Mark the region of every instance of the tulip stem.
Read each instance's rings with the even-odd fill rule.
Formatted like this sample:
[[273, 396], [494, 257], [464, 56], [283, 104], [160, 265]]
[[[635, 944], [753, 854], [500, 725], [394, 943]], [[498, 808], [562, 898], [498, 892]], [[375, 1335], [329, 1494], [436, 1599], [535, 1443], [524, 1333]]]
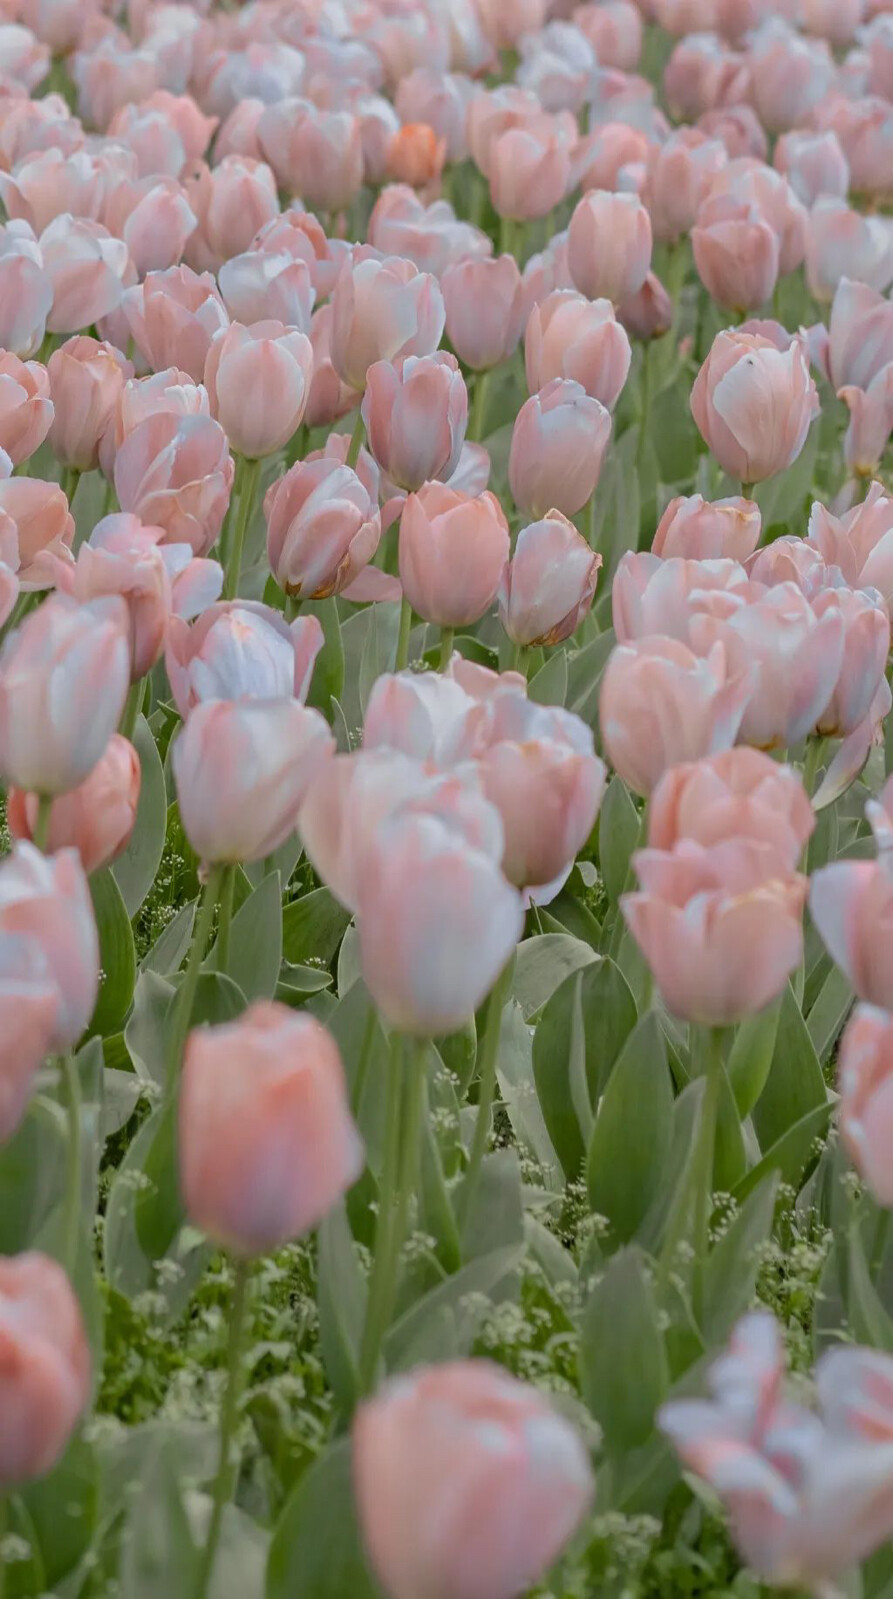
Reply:
[[224, 599], [233, 599], [238, 595], [246, 534], [250, 521], [260, 474], [261, 461], [239, 457], [237, 463], [238, 508], [235, 524], [233, 546], [229, 553], [223, 595]]
[[408, 664], [410, 637], [412, 625], [412, 606], [404, 595], [402, 601], [394, 672], [399, 672], [405, 669]]
[[175, 1090], [180, 1070], [184, 1046], [188, 1032], [201, 968], [208, 942], [216, 906], [220, 895], [225, 867], [216, 866], [211, 869], [204, 888], [185, 973], [181, 984], [173, 1003], [167, 1078], [167, 1089], [170, 1096]]
[[229, 960], [230, 936], [233, 912], [233, 901], [235, 881], [235, 866], [227, 865], [223, 870], [219, 902], [219, 916], [216, 958], [217, 969], [222, 972], [226, 971]]
[[496, 1094], [499, 1051], [503, 1010], [509, 995], [515, 962], [512, 956], [498, 977], [489, 997], [484, 1034], [481, 1045], [478, 1070], [479, 1080], [479, 1094], [476, 1119], [468, 1164], [460, 1200], [460, 1223], [464, 1231], [472, 1214], [483, 1161], [489, 1142], [492, 1112]]
[[361, 409], [358, 409], [356, 420], [354, 426], [346, 459], [346, 465], [355, 471], [358, 462], [365, 434], [365, 427]]
[[195, 1593], [197, 1599], [205, 1599], [213, 1572], [222, 1526], [223, 1513], [231, 1492], [230, 1482], [231, 1470], [230, 1455], [242, 1391], [243, 1373], [243, 1350], [247, 1321], [249, 1275], [249, 1262], [241, 1260], [236, 1263], [230, 1317], [227, 1381], [220, 1417], [218, 1463], [213, 1492], [213, 1501], [208, 1533], [201, 1559]]
[[38, 801], [38, 810], [33, 831], [33, 843], [42, 853], [46, 853], [47, 849], [53, 801], [53, 795], [40, 795]]
[[76, 1062], [72, 1053], [68, 1051], [60, 1061], [60, 1082], [66, 1107], [67, 1127], [67, 1146], [65, 1188], [63, 1263], [69, 1275], [73, 1278], [78, 1261], [82, 1199], [82, 1156], [80, 1079]]
[[746, 500], [752, 500], [754, 489], [754, 483], [741, 480], [741, 496]]
[[641, 448], [647, 433], [649, 421], [651, 396], [651, 341], [646, 341], [643, 347], [642, 356], [639, 414], [639, 439]]
[[709, 1251], [709, 1225], [713, 1207], [713, 1184], [717, 1123], [723, 1074], [723, 1059], [722, 1054], [723, 1028], [711, 1027], [699, 1031], [706, 1084], [702, 1107], [698, 1147], [694, 1164], [695, 1202], [693, 1238], [695, 1269], [695, 1310], [699, 1325], [703, 1320], [703, 1291], [704, 1277]]
[[491, 374], [490, 370], [483, 370], [478, 372], [475, 378], [472, 409], [468, 433], [469, 439], [473, 442], [481, 442], [485, 435], [486, 403]]
[[444, 673], [449, 665], [452, 657], [455, 632], [454, 628], [442, 627], [441, 632], [439, 670]]
[[61, 485], [69, 504], [69, 511], [73, 508], [74, 501], [81, 476], [81, 470], [74, 466], [66, 466], [63, 472]]
[[131, 741], [142, 709], [144, 693], [144, 679], [140, 679], [130, 687], [119, 725], [118, 731], [120, 735]]

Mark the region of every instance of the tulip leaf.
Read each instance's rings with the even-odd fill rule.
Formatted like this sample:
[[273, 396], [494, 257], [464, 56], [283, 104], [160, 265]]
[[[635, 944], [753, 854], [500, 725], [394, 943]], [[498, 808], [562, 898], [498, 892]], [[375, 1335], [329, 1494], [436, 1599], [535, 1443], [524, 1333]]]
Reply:
[[324, 643], [316, 662], [306, 703], [313, 708], [320, 710], [328, 721], [331, 717], [331, 700], [341, 700], [345, 679], [345, 657], [343, 648], [337, 599], [332, 598], [318, 601], [306, 601], [302, 607], [302, 615], [316, 615], [323, 629]]
[[65, 1123], [56, 1106], [39, 1097], [32, 1101], [18, 1130], [0, 1149], [0, 1255], [12, 1255], [23, 1251], [32, 1245], [47, 1216], [61, 1197], [65, 1166]]
[[579, 715], [589, 726], [594, 726], [597, 720], [598, 696], [602, 677], [609, 655], [617, 642], [610, 627], [568, 657], [568, 685], [565, 703], [568, 709]]
[[622, 894], [631, 887], [630, 874], [631, 857], [639, 842], [641, 827], [640, 817], [628, 789], [621, 779], [615, 775], [608, 785], [600, 812], [598, 826], [598, 845], [600, 869], [605, 888], [612, 905], [616, 906]]
[[140, 760], [141, 786], [134, 829], [126, 849], [111, 867], [129, 918], [134, 917], [144, 902], [155, 880], [164, 850], [167, 822], [167, 799], [163, 766], [152, 732], [145, 717], [139, 716], [132, 741]]
[[756, 1015], [746, 1018], [737, 1029], [729, 1056], [727, 1069], [728, 1077], [740, 1116], [746, 1119], [763, 1092], [773, 1061], [780, 1016], [780, 1004], [774, 1004]]
[[327, 966], [336, 953], [345, 931], [351, 920], [350, 915], [326, 888], [320, 888], [294, 901], [285, 908], [282, 919], [283, 955], [288, 962], [296, 965], [312, 963]]
[[765, 1087], [753, 1111], [754, 1125], [762, 1150], [767, 1151], [810, 1112], [827, 1102], [827, 1089], [818, 1059], [793, 989], [789, 983], [783, 996], [772, 1064]]
[[660, 1188], [670, 1152], [672, 1133], [673, 1092], [664, 1040], [656, 1015], [650, 1011], [638, 1024], [625, 1043], [601, 1099], [588, 1155], [588, 1187], [592, 1209], [609, 1220], [615, 1238], [624, 1243], [636, 1234]]
[[117, 883], [110, 869], [104, 868], [91, 876], [90, 887], [99, 938], [101, 976], [98, 996], [89, 1031], [103, 1035], [113, 1034], [121, 1030], [133, 997], [136, 978], [136, 957], [130, 918]]
[[726, 1341], [735, 1323], [751, 1304], [761, 1260], [760, 1251], [771, 1231], [779, 1180], [777, 1172], [769, 1172], [751, 1192], [734, 1219], [710, 1253], [704, 1272], [702, 1329], [709, 1349], [718, 1348]]
[[592, 1113], [623, 1046], [636, 1025], [636, 1008], [631, 992], [619, 969], [608, 959], [600, 959], [567, 977], [549, 1000], [537, 1026], [533, 1048], [533, 1068], [539, 1102], [548, 1133], [566, 1176], [575, 1177], [581, 1172], [592, 1133]]
[[360, 1343], [366, 1314], [367, 1284], [357, 1258], [344, 1200], [338, 1202], [323, 1220], [318, 1230], [318, 1302], [320, 1347], [327, 1376], [338, 1404], [349, 1414], [359, 1396], [359, 1363]]
[[473, 1259], [404, 1312], [389, 1330], [385, 1342], [388, 1370], [406, 1370], [424, 1360], [463, 1356], [469, 1353], [478, 1329], [491, 1306], [517, 1298], [518, 1286], [517, 1271], [523, 1257], [524, 1241], [514, 1242]]
[[142, 962], [141, 972], [151, 971], [164, 976], [178, 971], [190, 948], [198, 901], [190, 900], [180, 908], [164, 929]]
[[199, 1569], [199, 1552], [193, 1540], [177, 1473], [177, 1456], [171, 1444], [166, 1443], [149, 1455], [139, 1481], [138, 1510], [127, 1518], [121, 1552], [121, 1591], [134, 1599], [169, 1599], [172, 1594], [187, 1594], [194, 1591]]
[[550, 1190], [559, 1190], [563, 1185], [562, 1169], [548, 1131], [538, 1095], [533, 1066], [533, 1032], [524, 1020], [517, 1001], [510, 1001], [503, 1013], [498, 1078], [501, 1096], [509, 1116], [516, 1139], [523, 1144], [538, 1164], [541, 1182]]
[[865, 1252], [859, 1220], [854, 1217], [850, 1225], [847, 1244], [848, 1282], [848, 1307], [850, 1328], [856, 1341], [877, 1349], [893, 1352], [893, 1323], [874, 1285]]
[[544, 706], [553, 706], [564, 707], [566, 700], [568, 685], [568, 675], [567, 654], [562, 648], [548, 655], [545, 663], [531, 680], [528, 691], [528, 696], [531, 701]]
[[513, 980], [513, 995], [520, 1005], [526, 1021], [540, 1011], [568, 975], [598, 960], [596, 952], [581, 940], [564, 933], [540, 935], [526, 940], [518, 947]]
[[[176, 1180], [173, 1115], [163, 1110], [156, 1110], [133, 1139], [113, 1181], [107, 1204], [103, 1251], [104, 1272], [110, 1287], [132, 1302], [150, 1289], [158, 1292], [173, 1315], [186, 1305], [211, 1251], [182, 1226], [183, 1218], [177, 1189], [171, 1189], [171, 1174]], [[137, 1228], [137, 1200], [143, 1200], [141, 1220], [151, 1251], [145, 1247]], [[170, 1269], [160, 1272], [156, 1269], [162, 1259]]]
[[288, 1499], [274, 1531], [268, 1559], [265, 1599], [357, 1599], [379, 1599], [379, 1592], [370, 1575], [363, 1550], [355, 1506], [350, 1439], [342, 1437], [316, 1459]]
[[829, 1099], [825, 1104], [817, 1106], [790, 1127], [767, 1151], [757, 1165], [750, 1170], [733, 1191], [733, 1196], [740, 1204], [769, 1171], [779, 1171], [783, 1183], [797, 1187], [814, 1145], [825, 1134], [833, 1107]]
[[602, 1429], [606, 1450], [612, 1456], [645, 1445], [654, 1429], [656, 1411], [666, 1395], [669, 1382], [667, 1357], [656, 1305], [642, 1252], [633, 1245], [618, 1251], [591, 1292], [582, 1319], [579, 1360], [581, 1388], [585, 1402]]
[[[277, 870], [267, 876], [249, 895], [233, 919], [230, 931], [228, 959], [224, 971], [237, 985], [248, 1002], [273, 997], [279, 979], [282, 956], [282, 923], [280, 878]], [[210, 959], [213, 966], [220, 957], [216, 943]]]
[[77, 1433], [51, 1473], [21, 1490], [30, 1525], [29, 1529], [39, 1548], [43, 1569], [43, 1588], [53, 1588], [72, 1572], [89, 1548], [96, 1524], [99, 1505], [99, 1473], [95, 1448]]
[[822, 1066], [829, 1060], [841, 1031], [854, 1002], [854, 994], [848, 978], [838, 967], [832, 966], [809, 1012], [807, 1020], [807, 1028], [819, 1060]]

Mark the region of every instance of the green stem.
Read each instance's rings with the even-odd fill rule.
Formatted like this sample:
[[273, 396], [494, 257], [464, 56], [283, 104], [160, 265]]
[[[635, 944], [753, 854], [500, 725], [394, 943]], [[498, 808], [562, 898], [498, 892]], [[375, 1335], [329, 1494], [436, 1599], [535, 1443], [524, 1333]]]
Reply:
[[185, 973], [175, 1000], [168, 1063], [167, 1082], [168, 1092], [173, 1094], [179, 1076], [184, 1046], [188, 1032], [200, 973], [226, 868], [216, 865], [210, 872], [204, 888]]
[[219, 902], [220, 911], [218, 927], [216, 967], [221, 973], [227, 970], [229, 959], [230, 939], [233, 911], [233, 900], [235, 880], [235, 866], [227, 865], [223, 870]]
[[475, 378], [472, 408], [468, 432], [468, 439], [473, 442], [481, 442], [485, 435], [486, 406], [491, 370], [478, 371]]
[[702, 1107], [698, 1148], [694, 1167], [695, 1199], [693, 1241], [695, 1264], [695, 1310], [699, 1325], [703, 1318], [703, 1287], [704, 1273], [709, 1253], [709, 1226], [713, 1208], [713, 1181], [717, 1124], [723, 1075], [722, 1045], [723, 1029], [712, 1027], [702, 1030], [702, 1045], [706, 1084]]
[[131, 685], [119, 725], [118, 732], [131, 742], [142, 707], [144, 691], [144, 678]]
[[871, 1261], [871, 1272], [872, 1280], [876, 1281], [885, 1256], [893, 1213], [888, 1208], [880, 1213], [876, 1224]]
[[63, 472], [61, 485], [69, 504], [69, 509], [72, 509], [81, 476], [81, 470], [73, 466], [67, 466]]
[[509, 995], [514, 967], [513, 956], [498, 978], [490, 994], [478, 1068], [479, 1082], [479, 1094], [476, 1118], [468, 1166], [462, 1190], [460, 1206], [460, 1221], [464, 1227], [472, 1213], [483, 1160], [489, 1143], [492, 1112], [496, 1094], [499, 1051], [503, 1010]]
[[446, 672], [452, 657], [455, 632], [454, 628], [442, 627], [441, 632], [439, 671]]
[[639, 437], [642, 442], [647, 435], [650, 411], [651, 391], [651, 342], [647, 340], [643, 347], [642, 358], [640, 397], [639, 417], [640, 427]]
[[33, 832], [33, 844], [43, 853], [47, 853], [51, 815], [53, 803], [53, 795], [40, 795], [38, 801], [38, 811]]
[[371, 1058], [376, 1026], [376, 1010], [370, 1002], [361, 1048], [359, 1061], [351, 1095], [351, 1108], [355, 1119], [359, 1113]]
[[394, 672], [399, 672], [405, 669], [408, 664], [410, 637], [412, 626], [412, 608], [410, 603], [404, 595], [402, 601]]
[[220, 1417], [218, 1467], [214, 1485], [212, 1510], [207, 1538], [201, 1558], [195, 1592], [196, 1599], [204, 1599], [208, 1591], [218, 1549], [224, 1510], [231, 1494], [231, 1477], [230, 1454], [237, 1421], [243, 1381], [243, 1349], [247, 1323], [249, 1264], [246, 1260], [236, 1263], [230, 1318], [227, 1381]]
[[754, 489], [754, 483], [742, 480], [740, 485], [741, 489], [741, 496], [746, 500], [752, 500]]
[[514, 238], [515, 230], [513, 218], [501, 217], [500, 224], [499, 253], [514, 255]]
[[237, 476], [239, 492], [238, 508], [232, 549], [228, 554], [223, 599], [233, 599], [238, 595], [246, 534], [250, 521], [260, 475], [261, 461], [239, 457], [237, 465]]
[[61, 1062], [61, 1085], [66, 1108], [67, 1128], [67, 1144], [65, 1186], [63, 1262], [69, 1276], [73, 1276], [77, 1265], [79, 1248], [82, 1199], [82, 1156], [80, 1080], [76, 1063], [71, 1052], [67, 1052]]
[[[0, 1549], [9, 1531], [9, 1501], [6, 1495], [0, 1494]], [[0, 1553], [0, 1599], [6, 1599], [6, 1563]]]
[[346, 459], [346, 465], [352, 469], [356, 468], [365, 435], [365, 427], [361, 407], [358, 411]]

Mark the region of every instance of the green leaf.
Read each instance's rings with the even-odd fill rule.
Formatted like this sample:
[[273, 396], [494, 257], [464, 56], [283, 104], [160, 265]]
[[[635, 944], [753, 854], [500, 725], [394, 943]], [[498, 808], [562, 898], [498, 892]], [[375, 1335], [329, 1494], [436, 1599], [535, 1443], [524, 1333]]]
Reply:
[[159, 1088], [164, 1084], [166, 1073], [166, 1026], [168, 1014], [175, 991], [172, 983], [152, 970], [144, 969], [140, 973], [135, 990], [133, 1008], [124, 1033], [125, 1043], [136, 1073], [145, 1082], [154, 1084]]
[[151, 971], [163, 976], [177, 972], [189, 950], [191, 942], [197, 906], [197, 900], [190, 900], [180, 908], [164, 929], [142, 962], [141, 971]]
[[[280, 874], [275, 870], [267, 876], [249, 896], [233, 918], [230, 933], [228, 962], [223, 970], [237, 984], [248, 1003], [273, 996], [279, 979], [282, 956], [282, 924]], [[211, 960], [212, 965], [218, 950], [216, 944]]]
[[551, 1141], [568, 1178], [580, 1174], [592, 1132], [592, 1111], [623, 1047], [636, 1024], [636, 1008], [631, 992], [619, 969], [608, 959], [601, 959], [566, 978], [548, 1002], [537, 1026], [533, 1048], [533, 1068], [539, 1102]]
[[312, 962], [327, 966], [335, 955], [351, 917], [326, 888], [320, 888], [289, 904], [285, 909], [282, 919], [283, 953], [286, 960], [293, 964], [306, 964]]
[[627, 787], [618, 776], [614, 776], [608, 785], [599, 816], [598, 831], [600, 868], [606, 891], [612, 904], [616, 905], [620, 897], [628, 888], [631, 857], [638, 844], [641, 828], [640, 817]]
[[608, 1454], [621, 1454], [645, 1444], [653, 1434], [655, 1413], [667, 1394], [669, 1379], [666, 1352], [653, 1293], [641, 1251], [632, 1245], [615, 1255], [592, 1291], [583, 1315], [579, 1359], [582, 1396], [602, 1429]]
[[567, 654], [562, 648], [548, 656], [544, 665], [531, 680], [528, 690], [528, 698], [539, 705], [564, 707], [566, 700], [568, 685], [568, 675]]
[[345, 677], [345, 659], [341, 636], [337, 599], [326, 599], [319, 601], [305, 601], [302, 607], [302, 615], [311, 614], [316, 615], [323, 628], [325, 639], [323, 647], [317, 658], [307, 700], [308, 705], [319, 710], [329, 719], [331, 715], [331, 700], [341, 700]]
[[538, 1163], [542, 1180], [549, 1189], [559, 1189], [563, 1183], [562, 1171], [541, 1110], [533, 1069], [533, 1034], [525, 1022], [518, 1003], [511, 1000], [503, 1012], [499, 1059], [498, 1080], [501, 1096], [509, 1116], [516, 1139], [523, 1145]]
[[32, 1245], [46, 1218], [60, 1198], [64, 1180], [66, 1142], [64, 1120], [58, 1113], [58, 1108], [39, 1098], [33, 1100], [20, 1127], [10, 1140], [0, 1148], [0, 1254], [12, 1255], [23, 1251]]
[[655, 1013], [648, 1013], [628, 1038], [601, 1099], [588, 1156], [588, 1190], [593, 1211], [608, 1218], [616, 1238], [624, 1242], [634, 1237], [661, 1185], [671, 1147], [673, 1095], [664, 1040]]
[[866, 1258], [858, 1219], [854, 1217], [849, 1229], [847, 1254], [848, 1262], [848, 1308], [851, 1331], [856, 1341], [877, 1349], [893, 1352], [893, 1323], [874, 1285]]
[[77, 1434], [72, 1440], [59, 1463], [49, 1475], [25, 1487], [21, 1492], [42, 1558], [46, 1588], [55, 1587], [78, 1565], [90, 1546], [97, 1520], [99, 1493], [99, 1470], [94, 1448]]
[[488, 1256], [501, 1249], [520, 1246], [524, 1239], [524, 1220], [520, 1163], [516, 1149], [507, 1148], [494, 1151], [482, 1161], [477, 1192], [463, 1231], [466, 1258], [471, 1259]]
[[807, 1028], [820, 1063], [824, 1065], [829, 1060], [854, 1001], [854, 994], [848, 978], [838, 967], [833, 965], [810, 1010], [807, 1021]]
[[[173, 1132], [170, 1119], [162, 1125], [163, 1111], [156, 1111], [140, 1128], [117, 1171], [108, 1199], [103, 1240], [103, 1262], [108, 1285], [131, 1302], [150, 1289], [159, 1291], [172, 1315], [185, 1306], [208, 1259], [209, 1249], [188, 1230], [178, 1230], [182, 1217], [177, 1191], [168, 1182], [158, 1198], [157, 1214], [149, 1208], [156, 1195], [154, 1166], [152, 1178], [147, 1179], [144, 1167], [153, 1154], [156, 1167], [165, 1155], [175, 1178]], [[141, 1198], [144, 1204], [143, 1225], [147, 1232], [164, 1229], [167, 1245], [156, 1254], [147, 1253], [136, 1227], [136, 1205]], [[156, 1270], [161, 1259], [166, 1263], [164, 1273]]]
[[359, 1397], [359, 1353], [366, 1312], [367, 1284], [358, 1262], [344, 1202], [340, 1201], [323, 1220], [318, 1230], [318, 1304], [320, 1347], [327, 1377], [339, 1406], [348, 1414]]
[[476, 1258], [427, 1294], [402, 1315], [390, 1328], [385, 1340], [388, 1370], [408, 1369], [424, 1360], [468, 1354], [489, 1307], [517, 1297], [518, 1289], [517, 1269], [523, 1257], [524, 1244], [512, 1244]]
[[524, 941], [518, 948], [513, 979], [513, 995], [520, 1005], [526, 1021], [539, 1012], [566, 977], [575, 971], [594, 962], [598, 957], [590, 946], [567, 934], [544, 934]]
[[827, 1103], [827, 1089], [815, 1050], [790, 983], [783, 996], [773, 1061], [766, 1085], [752, 1114], [761, 1149], [768, 1150], [813, 1110]]
[[779, 1171], [783, 1183], [796, 1188], [816, 1141], [823, 1136], [831, 1117], [832, 1105], [828, 1100], [825, 1104], [815, 1107], [785, 1132], [734, 1189], [733, 1197], [740, 1202], [760, 1183], [769, 1171]]
[[609, 656], [616, 642], [612, 629], [607, 629], [570, 656], [568, 660], [568, 684], [565, 705], [593, 727], [597, 720], [598, 698], [603, 673]]
[[172, 1595], [187, 1595], [193, 1591], [198, 1573], [198, 1552], [193, 1541], [176, 1472], [176, 1456], [169, 1444], [150, 1455], [140, 1482], [140, 1492], [125, 1526], [121, 1559], [121, 1592], [131, 1599], [171, 1599]]
[[727, 1063], [728, 1077], [740, 1117], [745, 1118], [750, 1114], [765, 1088], [775, 1051], [780, 1015], [780, 1004], [774, 1004], [758, 1014], [745, 1019], [738, 1027]]
[[117, 883], [110, 869], [106, 868], [94, 873], [90, 879], [90, 887], [100, 944], [100, 962], [102, 973], [97, 1001], [89, 1028], [92, 1032], [107, 1035], [120, 1032], [132, 1000], [136, 976], [136, 957], [130, 918]]
[[164, 772], [154, 737], [144, 716], [139, 716], [132, 741], [140, 759], [141, 787], [134, 830], [126, 849], [113, 865], [112, 870], [129, 918], [134, 917], [154, 884], [164, 850], [167, 821], [167, 799]]
[[379, 1599], [378, 1589], [372, 1581], [364, 1555], [354, 1501], [350, 1439], [344, 1438], [330, 1446], [312, 1465], [286, 1503], [275, 1530], [269, 1554], [265, 1599]]
[[752, 1191], [728, 1228], [710, 1253], [704, 1273], [702, 1330], [709, 1348], [718, 1348], [725, 1343], [735, 1323], [751, 1304], [760, 1265], [760, 1250], [771, 1232], [779, 1180], [777, 1172], [770, 1172]]

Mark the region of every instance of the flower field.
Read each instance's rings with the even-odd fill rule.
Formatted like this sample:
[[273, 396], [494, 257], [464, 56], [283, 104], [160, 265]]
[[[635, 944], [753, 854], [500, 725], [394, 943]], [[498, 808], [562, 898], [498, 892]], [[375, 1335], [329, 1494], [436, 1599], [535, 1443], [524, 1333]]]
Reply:
[[821, 1599], [893, 1598], [893, 7], [875, 0], [0, 0], [0, 1599], [757, 1599], [780, 1590]]

